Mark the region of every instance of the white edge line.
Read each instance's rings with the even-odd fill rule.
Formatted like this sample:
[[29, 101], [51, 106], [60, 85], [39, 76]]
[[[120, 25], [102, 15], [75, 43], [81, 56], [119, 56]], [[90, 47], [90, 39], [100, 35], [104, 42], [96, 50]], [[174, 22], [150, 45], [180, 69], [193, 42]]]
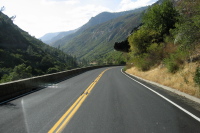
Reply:
[[154, 90], [149, 87], [134, 79], [129, 76], [123, 72], [122, 72], [122, 68], [121, 71], [124, 75], [136, 82], [148, 89], [154, 93], [161, 97], [167, 101], [181, 110], [195, 119], [199, 122], [200, 122], [200, 118], [196, 116], [190, 112], [180, 106], [167, 98]]

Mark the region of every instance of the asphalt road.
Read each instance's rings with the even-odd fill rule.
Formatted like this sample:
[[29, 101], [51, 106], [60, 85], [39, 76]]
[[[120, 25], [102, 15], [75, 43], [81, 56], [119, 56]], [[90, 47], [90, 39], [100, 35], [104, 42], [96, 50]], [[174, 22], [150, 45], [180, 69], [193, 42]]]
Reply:
[[[49, 131], [75, 102], [82, 95], [86, 96], [84, 101], [73, 115], [70, 120], [64, 128], [62, 132], [71, 133], [166, 133], [200, 133], [200, 122], [167, 101], [140, 84], [132, 80], [119, 71], [123, 67], [114, 67], [114, 68], [107, 70], [98, 80], [93, 86], [92, 91], [88, 94], [84, 94], [84, 92], [102, 72], [108, 68], [103, 68], [89, 71], [59, 83], [51, 85], [46, 88], [1, 105], [0, 106], [0, 133], [44, 133]], [[147, 86], [163, 95], [199, 118], [200, 118], [200, 111], [198, 111], [199, 104], [190, 104], [178, 96], [172, 95], [170, 93], [152, 85], [142, 82]]]

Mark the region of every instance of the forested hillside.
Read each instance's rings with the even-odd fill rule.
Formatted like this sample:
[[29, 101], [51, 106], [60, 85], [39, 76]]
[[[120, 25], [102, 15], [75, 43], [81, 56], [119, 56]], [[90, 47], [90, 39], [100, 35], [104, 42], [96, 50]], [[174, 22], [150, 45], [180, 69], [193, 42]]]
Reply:
[[200, 25], [199, 27], [200, 21], [200, 3], [198, 0], [192, 1], [181, 0], [177, 1], [165, 0], [162, 4], [158, 4], [151, 7], [147, 11], [143, 16], [142, 21], [143, 25], [139, 29], [135, 29], [135, 31], [128, 37], [128, 41], [130, 46], [130, 53], [129, 51], [130, 58], [130, 62], [133, 62], [136, 66], [142, 70], [148, 70], [153, 66], [157, 64], [164, 63], [169, 70], [169, 72], [175, 73], [179, 68], [185, 61], [192, 61], [192, 59], [196, 54], [198, 50], [200, 30]]
[[79, 28], [77, 32], [72, 34], [67, 35], [61, 39], [51, 43], [52, 45], [52, 46], [56, 47], [60, 46], [67, 45], [69, 41], [70, 41], [79, 35], [88, 28], [95, 26], [99, 24], [101, 24], [112, 19], [122, 16], [143, 10], [143, 8], [142, 8], [132, 11], [119, 12], [115, 13], [103, 12], [94, 17], [93, 17], [88, 21], [90, 22], [88, 22]]
[[55, 48], [53, 48], [45, 44], [39, 40], [31, 36], [26, 32], [22, 30], [12, 22], [13, 17], [9, 18], [9, 17], [2, 13], [3, 9], [0, 12], [0, 68], [0, 82], [5, 82], [24, 78], [50, 73], [56, 72], [73, 68], [78, 66], [77, 65], [76, 60], [72, 57], [66, 54]]
[[[193, 81], [198, 85], [200, 85], [200, 67], [187, 68], [187, 72], [184, 68], [195, 62], [196, 65], [191, 66], [199, 66], [200, 61], [200, 57], [199, 53], [200, 49], [200, 0], [187, 1], [189, 0], [164, 0], [164, 2], [160, 4], [156, 4], [148, 9], [143, 16], [142, 21], [143, 25], [133, 31], [133, 33], [129, 36], [127, 41], [130, 46], [129, 52], [127, 57], [129, 66], [133, 66], [142, 71], [147, 71], [152, 69], [158, 66], [161, 68], [166, 68], [171, 75], [172, 73], [171, 77], [165, 77], [167, 78], [171, 78], [178, 72], [182, 75], [183, 81], [180, 88], [184, 89], [183, 88], [183, 84], [186, 84], [185, 92], [186, 90], [187, 92], [189, 87], [194, 86]], [[121, 43], [117, 49], [123, 51], [127, 46]], [[198, 90], [194, 91], [193, 90], [193, 94], [200, 94]], [[193, 77], [193, 80], [189, 79], [189, 77]], [[196, 69], [195, 73], [192, 72]]]
[[137, 27], [141, 22], [141, 18], [142, 12], [148, 7], [144, 7], [131, 11], [124, 12], [118, 13], [109, 13], [105, 12], [98, 15], [93, 18], [86, 24], [82, 27], [74, 34], [69, 35], [58, 41], [53, 45], [56, 47], [60, 46], [59, 47], [67, 53], [75, 56], [79, 59], [85, 59], [89, 61], [90, 62], [98, 62], [99, 64], [108, 63], [118, 63], [123, 61], [122, 56], [121, 58], [121, 53], [119, 52], [114, 51], [113, 46], [116, 41], [121, 41], [125, 39], [131, 32], [131, 30], [130, 26], [134, 26]]

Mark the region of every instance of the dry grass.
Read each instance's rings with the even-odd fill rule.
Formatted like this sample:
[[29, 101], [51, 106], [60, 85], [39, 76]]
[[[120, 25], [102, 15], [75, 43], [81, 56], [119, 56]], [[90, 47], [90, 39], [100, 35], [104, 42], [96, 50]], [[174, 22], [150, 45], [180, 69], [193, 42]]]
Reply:
[[176, 73], [174, 74], [169, 73], [165, 67], [159, 66], [150, 70], [150, 71], [143, 72], [134, 67], [128, 69], [126, 72], [140, 77], [148, 80], [153, 81], [166, 86], [173, 88], [186, 93], [190, 95], [195, 96], [200, 98], [199, 88], [196, 86], [193, 80], [193, 78], [197, 65], [196, 63], [189, 63], [185, 64], [183, 68]]

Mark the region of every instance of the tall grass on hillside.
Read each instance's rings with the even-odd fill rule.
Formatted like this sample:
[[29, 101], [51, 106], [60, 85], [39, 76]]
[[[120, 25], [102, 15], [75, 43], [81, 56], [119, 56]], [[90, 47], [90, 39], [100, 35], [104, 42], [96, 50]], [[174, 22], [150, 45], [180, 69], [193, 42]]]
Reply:
[[126, 72], [140, 77], [144, 79], [159, 83], [160, 84], [176, 89], [182, 92], [186, 93], [190, 95], [195, 96], [200, 98], [200, 95], [199, 88], [195, 83], [193, 79], [195, 74], [195, 71], [198, 65], [197, 63], [186, 63], [183, 68], [176, 73], [174, 74], [168, 72], [167, 68], [166, 68], [161, 65], [152, 69], [148, 71], [141, 71], [136, 68], [137, 67], [132, 67], [126, 70]]

